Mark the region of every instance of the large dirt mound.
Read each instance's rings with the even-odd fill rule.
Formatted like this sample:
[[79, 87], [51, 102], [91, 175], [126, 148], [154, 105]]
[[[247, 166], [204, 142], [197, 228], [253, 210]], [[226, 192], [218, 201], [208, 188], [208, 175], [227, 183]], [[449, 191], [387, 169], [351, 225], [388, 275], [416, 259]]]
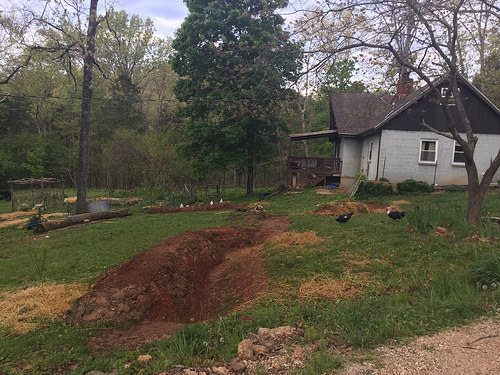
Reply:
[[112, 269], [98, 280], [89, 293], [80, 298], [67, 316], [69, 322], [75, 324], [115, 321], [122, 322], [132, 319], [183, 323], [203, 320], [218, 316], [222, 309], [240, 302], [254, 298], [267, 286], [267, 275], [262, 265], [262, 256], [258, 246], [271, 236], [284, 231], [289, 224], [286, 218], [261, 215], [259, 227], [221, 227], [185, 232], [173, 237], [138, 255], [123, 265]]

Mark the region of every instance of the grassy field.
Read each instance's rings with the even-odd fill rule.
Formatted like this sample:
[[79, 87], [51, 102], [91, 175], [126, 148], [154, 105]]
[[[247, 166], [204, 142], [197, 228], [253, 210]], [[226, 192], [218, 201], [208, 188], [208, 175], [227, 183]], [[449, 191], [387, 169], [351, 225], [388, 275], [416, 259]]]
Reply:
[[[306, 331], [305, 341], [319, 340], [324, 343], [308, 354], [309, 363], [296, 373], [313, 374], [332, 372], [342, 361], [332, 353], [327, 334], [335, 331], [337, 347], [369, 348], [389, 340], [399, 340], [466, 323], [481, 316], [496, 313], [500, 294], [496, 285], [500, 283], [500, 231], [498, 225], [485, 221], [476, 229], [464, 223], [466, 192], [453, 192], [408, 196], [384, 196], [368, 200], [388, 205], [395, 200], [408, 200], [410, 204], [400, 206], [408, 212], [407, 218], [394, 222], [381, 213], [354, 215], [346, 225], [340, 224], [331, 217], [311, 213], [326, 203], [335, 204], [346, 200], [343, 194], [317, 195], [314, 189], [305, 189], [296, 194], [279, 194], [269, 198], [265, 207], [268, 213], [288, 216], [291, 223], [289, 233], [312, 233], [321, 240], [314, 243], [281, 247], [269, 242], [265, 248], [265, 265], [271, 276], [271, 294], [250, 308], [209, 323], [189, 325], [171, 339], [147, 344], [136, 351], [115, 351], [92, 355], [85, 345], [87, 336], [100, 327], [70, 327], [55, 319], [40, 320], [38, 328], [19, 336], [8, 324], [0, 327], [0, 373], [23, 373], [52, 374], [58, 372], [81, 374], [94, 370], [109, 372], [116, 367], [120, 374], [156, 374], [176, 364], [192, 365], [212, 363], [235, 356], [237, 343], [260, 327], [275, 327], [281, 325], [302, 326]], [[199, 212], [162, 215], [145, 215], [140, 207], [133, 207], [129, 217], [76, 228], [35, 235], [17, 227], [0, 228], [0, 291], [6, 293], [37, 285], [82, 283], [90, 284], [112, 267], [123, 263], [142, 251], [169, 237], [189, 229], [230, 225], [230, 212]], [[493, 189], [486, 197], [483, 208], [484, 215], [500, 216], [500, 193]], [[349, 285], [351, 292], [341, 297], [321, 295], [321, 289], [339, 284]], [[236, 203], [257, 201], [244, 197], [244, 190], [233, 189], [223, 192], [224, 199]], [[155, 361], [125, 369], [124, 365], [136, 358], [138, 353], [152, 355]], [[450, 237], [434, 236], [435, 226], [443, 226], [454, 234]], [[9, 211], [1, 202], [0, 212]], [[252, 320], [241, 320], [240, 316], [251, 316]], [[92, 192], [97, 197], [104, 192]]]

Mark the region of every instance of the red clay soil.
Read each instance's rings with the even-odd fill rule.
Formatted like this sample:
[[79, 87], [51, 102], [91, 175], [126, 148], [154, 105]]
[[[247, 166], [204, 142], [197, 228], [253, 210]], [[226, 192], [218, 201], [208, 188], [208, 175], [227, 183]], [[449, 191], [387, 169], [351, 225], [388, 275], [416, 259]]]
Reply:
[[262, 244], [273, 235], [283, 232], [289, 225], [287, 217], [268, 216], [263, 214], [245, 216], [259, 219], [258, 226], [218, 227], [186, 232], [173, 237], [138, 255], [123, 265], [112, 269], [100, 278], [89, 292], [78, 300], [72, 310], [68, 312], [66, 319], [70, 324], [92, 324], [102, 322], [125, 322], [132, 319], [143, 322], [126, 330], [105, 332], [100, 337], [92, 339], [90, 345], [97, 350], [115, 346], [133, 346], [170, 335], [184, 323], [203, 321], [223, 315], [235, 307], [256, 298], [267, 289], [268, 277], [262, 263]]
[[152, 214], [156, 214], [175, 213], [184, 212], [207, 211], [234, 210], [241, 208], [245, 208], [247, 206], [240, 206], [234, 205], [229, 202], [225, 202], [221, 203], [215, 203], [212, 205], [202, 205], [186, 206], [182, 208], [178, 207], [150, 207], [145, 213]]

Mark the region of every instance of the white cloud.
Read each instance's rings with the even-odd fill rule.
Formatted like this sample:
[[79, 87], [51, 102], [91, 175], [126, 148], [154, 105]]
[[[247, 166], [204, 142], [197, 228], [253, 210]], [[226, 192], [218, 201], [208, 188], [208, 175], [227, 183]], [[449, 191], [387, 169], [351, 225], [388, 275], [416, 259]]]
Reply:
[[158, 17], [154, 17], [153, 19], [155, 26], [157, 30], [157, 33], [163, 37], [173, 37], [175, 30], [179, 28], [184, 20], [184, 18], [172, 18]]

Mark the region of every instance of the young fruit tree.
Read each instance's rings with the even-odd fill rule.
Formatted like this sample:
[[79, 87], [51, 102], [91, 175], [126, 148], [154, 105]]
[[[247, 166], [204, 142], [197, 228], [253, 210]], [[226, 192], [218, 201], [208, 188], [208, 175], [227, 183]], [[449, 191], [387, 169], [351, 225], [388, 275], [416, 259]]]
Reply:
[[[321, 40], [314, 44], [318, 52], [322, 57], [322, 62], [348, 51], [353, 51], [365, 55], [377, 56], [378, 61], [385, 61], [388, 67], [397, 64], [400, 75], [411, 73], [427, 84], [442, 108], [446, 121], [447, 131], [438, 131], [438, 124], [422, 124], [427, 129], [442, 136], [455, 140], [461, 147], [464, 153], [468, 185], [468, 200], [466, 221], [476, 226], [480, 219], [482, 202], [493, 177], [500, 166], [500, 148], [492, 155], [489, 167], [482, 173], [478, 169], [474, 157], [478, 139], [474, 132], [466, 110], [464, 98], [460, 96], [457, 85], [460, 75], [466, 75], [464, 60], [467, 56], [481, 56], [473, 51], [479, 43], [465, 43], [474, 32], [478, 19], [494, 18], [497, 22], [489, 22], [489, 31], [498, 26], [498, 8], [493, 2], [485, 0], [435, 0], [431, 1], [413, 0], [368, 0], [332, 1], [325, 0], [313, 11], [305, 13], [301, 23], [319, 28], [317, 34]], [[442, 96], [436, 82], [437, 77], [446, 77], [449, 83], [446, 95]], [[458, 116], [453, 116], [452, 105], [456, 106]]]
[[200, 177], [214, 170], [222, 170], [230, 165], [247, 170], [247, 195], [253, 195], [254, 168], [255, 164], [268, 158], [277, 139], [277, 132], [281, 125], [276, 113], [281, 101], [290, 96], [292, 92], [287, 86], [296, 76], [300, 66], [301, 51], [299, 44], [291, 41], [288, 34], [283, 28], [284, 20], [276, 11], [288, 4], [283, 0], [262, 1], [258, 0], [191, 0], [185, 1], [190, 13], [178, 30], [172, 45], [174, 52], [171, 59], [172, 68], [180, 77], [175, 86], [175, 95], [185, 104], [179, 113], [188, 120], [187, 129], [188, 138], [180, 148], [181, 154], [193, 160]]

